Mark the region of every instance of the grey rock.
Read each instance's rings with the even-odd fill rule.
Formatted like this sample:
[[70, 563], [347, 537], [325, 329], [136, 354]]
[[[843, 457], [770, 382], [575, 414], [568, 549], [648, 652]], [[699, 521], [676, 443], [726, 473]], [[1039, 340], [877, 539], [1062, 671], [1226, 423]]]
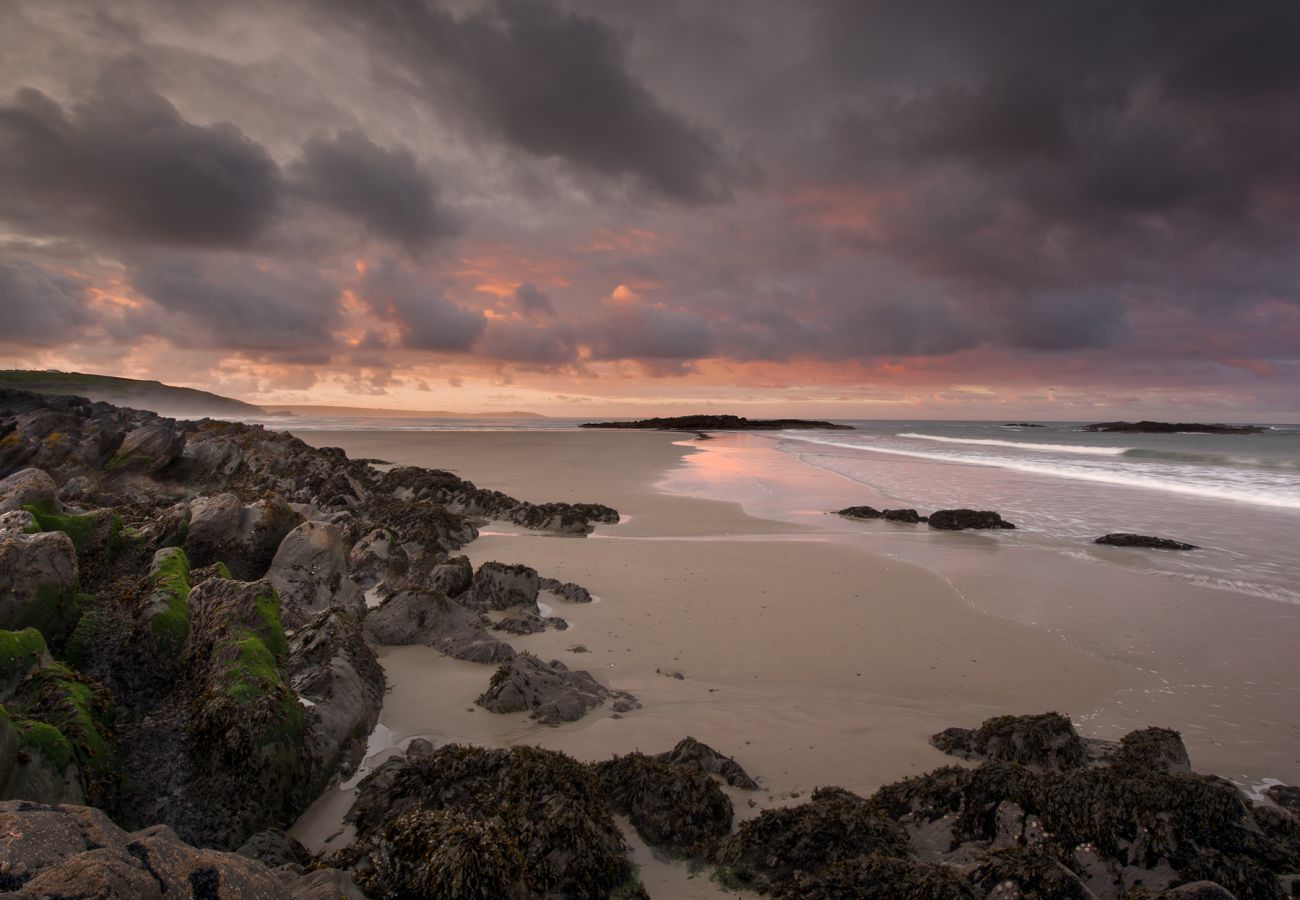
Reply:
[[433, 647], [446, 655], [465, 661], [491, 665], [509, 662], [516, 657], [516, 651], [508, 644], [490, 635], [480, 625], [465, 625], [451, 634], [436, 640], [432, 643]]
[[22, 509], [0, 513], [0, 538], [19, 535], [37, 530], [36, 519], [28, 512]]
[[430, 646], [439, 639], [449, 636], [464, 627], [478, 625], [478, 616], [441, 594], [430, 592], [403, 591], [386, 599], [377, 607], [366, 612], [364, 627], [366, 635], [377, 644], [387, 646], [422, 644]]
[[605, 701], [610, 692], [585, 671], [573, 671], [557, 660], [546, 663], [532, 654], [522, 653], [498, 669], [485, 692], [474, 702], [494, 713], [530, 712], [531, 717], [545, 724], [555, 725], [562, 721], [575, 721]]
[[302, 522], [302, 517], [278, 497], [268, 497], [246, 506], [234, 493], [225, 493], [210, 497], [201, 498], [191, 503], [192, 515], [184, 546], [196, 568], [220, 561], [226, 563], [236, 578], [257, 580], [265, 574], [282, 540]]
[[1197, 881], [1170, 888], [1161, 894], [1161, 900], [1236, 900], [1235, 895], [1223, 887], [1215, 883], [1206, 881]]
[[1274, 785], [1267, 788], [1265, 792], [1266, 796], [1280, 807], [1300, 816], [1300, 787], [1285, 785]]
[[50, 512], [59, 512], [62, 508], [59, 499], [57, 486], [52, 478], [45, 471], [35, 468], [27, 468], [12, 474], [0, 481], [0, 513], [21, 509], [28, 504]]
[[1189, 551], [1199, 549], [1196, 545], [1159, 537], [1127, 533], [1111, 533], [1095, 539], [1094, 543], [1100, 545], [1181, 551]]
[[60, 531], [33, 534], [19, 534], [0, 538], [0, 629], [19, 630], [29, 626], [39, 629], [53, 646], [60, 648], [80, 617], [76, 595], [79, 582], [79, 570], [76, 551], [71, 538]]
[[593, 599], [591, 593], [583, 586], [570, 582], [561, 582], [555, 578], [543, 577], [539, 579], [539, 587], [570, 602], [577, 603], [590, 603]]
[[314, 614], [334, 605], [347, 609], [360, 617], [364, 611], [364, 599], [360, 589], [347, 574], [348, 554], [343, 535], [338, 526], [308, 520], [290, 531], [280, 543], [266, 576], [279, 593], [282, 602], [302, 615]]
[[733, 758], [725, 756], [708, 745], [688, 736], [682, 740], [670, 751], [660, 754], [659, 757], [673, 763], [691, 766], [706, 773], [720, 777], [730, 786], [746, 790], [757, 790], [759, 786]]
[[238, 855], [255, 860], [272, 869], [284, 865], [304, 865], [310, 861], [310, 855], [301, 843], [281, 829], [268, 829], [255, 834], [235, 851]]
[[167, 467], [181, 455], [186, 443], [186, 436], [184, 432], [159, 422], [138, 427], [127, 434], [117, 452], [107, 465], [106, 470], [116, 473], [127, 472], [155, 473]]
[[284, 886], [294, 900], [368, 900], [349, 873], [335, 868], [323, 868], [301, 874], [286, 872], [280, 877]]

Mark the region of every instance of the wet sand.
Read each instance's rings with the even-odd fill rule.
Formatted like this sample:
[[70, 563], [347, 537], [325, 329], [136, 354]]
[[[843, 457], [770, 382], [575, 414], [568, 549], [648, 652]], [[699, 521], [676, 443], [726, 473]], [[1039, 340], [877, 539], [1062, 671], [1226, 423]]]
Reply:
[[[312, 444], [342, 446], [351, 455], [449, 469], [478, 483], [529, 500], [605, 501], [627, 518], [586, 538], [548, 536], [493, 525], [465, 551], [476, 565], [491, 560], [527, 563], [546, 575], [583, 584], [599, 598], [593, 605], [553, 602], [554, 613], [570, 621], [570, 630], [512, 639], [514, 646], [591, 671], [602, 682], [638, 695], [645, 707], [617, 719], [605, 708], [558, 728], [541, 727], [521, 715], [495, 716], [472, 704], [491, 676], [491, 668], [444, 658], [426, 647], [387, 648], [380, 653], [390, 685], [369, 765], [416, 737], [490, 745], [533, 743], [591, 760], [637, 749], [657, 753], [689, 734], [736, 758], [764, 787], [752, 796], [732, 791], [739, 818], [771, 805], [794, 802], [820, 784], [838, 784], [860, 792], [952, 761], [927, 745], [928, 735], [953, 724], [974, 725], [990, 715], [1057, 710], [1079, 716], [1148, 681], [1146, 672], [1081, 651], [1038, 629], [976, 611], [938, 573], [838, 542], [819, 528], [751, 516], [739, 504], [665, 492], [655, 486], [697, 449], [677, 435], [628, 432], [324, 432], [299, 435]], [[722, 890], [675, 863], [658, 861], [636, 840], [633, 854], [652, 897], [719, 896]], [[334, 789], [305, 814], [293, 833], [311, 848], [332, 847], [349, 792]], [[581, 643], [590, 653], [570, 652]]]

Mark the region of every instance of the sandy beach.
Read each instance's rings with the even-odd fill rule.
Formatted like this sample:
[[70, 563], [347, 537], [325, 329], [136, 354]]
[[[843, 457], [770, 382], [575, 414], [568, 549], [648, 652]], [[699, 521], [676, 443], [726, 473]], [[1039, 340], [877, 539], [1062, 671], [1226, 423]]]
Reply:
[[[796, 800], [818, 785], [837, 784], [864, 794], [887, 782], [952, 762], [927, 744], [928, 735], [953, 724], [975, 725], [990, 715], [1055, 710], [1082, 716], [1145, 679], [1142, 671], [1080, 651], [1037, 629], [975, 611], [939, 573], [835, 542], [815, 529], [747, 515], [739, 504], [669, 493], [655, 487], [699, 446], [670, 433], [525, 432], [302, 433], [315, 446], [341, 446], [351, 455], [440, 468], [529, 500], [599, 501], [618, 507], [625, 520], [584, 538], [545, 536], [491, 524], [466, 550], [475, 565], [492, 560], [527, 563], [544, 575], [584, 584], [599, 600], [591, 605], [555, 603], [554, 613], [570, 621], [571, 629], [512, 639], [513, 646], [590, 671], [605, 684], [635, 693], [645, 706], [619, 719], [603, 708], [577, 722], [550, 729], [519, 715], [493, 715], [472, 704], [491, 676], [489, 667], [451, 660], [424, 646], [381, 650], [390, 686], [367, 766], [415, 737], [489, 745], [533, 743], [592, 761], [636, 749], [657, 753], [689, 734], [735, 757], [764, 787], [752, 797], [735, 793], [738, 817]], [[636, 841], [635, 858], [652, 896], [716, 896], [719, 887], [688, 875], [684, 866], [656, 860]], [[293, 833], [315, 850], [332, 846], [350, 792], [333, 789], [304, 816]]]

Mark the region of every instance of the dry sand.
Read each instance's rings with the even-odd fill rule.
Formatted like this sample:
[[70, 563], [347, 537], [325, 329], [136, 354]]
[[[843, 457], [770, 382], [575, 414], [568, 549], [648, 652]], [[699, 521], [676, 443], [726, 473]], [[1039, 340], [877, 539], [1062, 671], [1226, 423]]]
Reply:
[[[927, 736], [949, 725], [975, 725], [989, 715], [1057, 710], [1079, 715], [1141, 681], [1141, 672], [1074, 650], [1040, 631], [973, 611], [936, 573], [826, 540], [813, 529], [749, 517], [734, 503], [670, 495], [653, 487], [692, 448], [677, 435], [627, 432], [330, 432], [299, 435], [312, 444], [342, 446], [352, 455], [441, 468], [524, 499], [604, 502], [617, 507], [627, 520], [584, 538], [550, 536], [491, 526], [466, 551], [476, 565], [491, 560], [527, 563], [547, 575], [584, 584], [600, 599], [589, 606], [554, 602], [554, 612], [571, 622], [570, 630], [512, 639], [514, 646], [588, 670], [605, 683], [637, 694], [645, 707], [616, 720], [606, 708], [559, 728], [540, 727], [522, 715], [495, 716], [472, 704], [491, 674], [488, 667], [447, 659], [424, 647], [388, 648], [380, 653], [390, 684], [370, 764], [413, 737], [491, 745], [532, 743], [591, 760], [633, 750], [662, 751], [689, 734], [736, 758], [765, 788], [752, 797], [733, 791], [739, 818], [771, 805], [793, 802], [820, 784], [838, 784], [860, 792], [952, 761], [927, 745]], [[719, 896], [723, 890], [677, 864], [658, 861], [636, 840], [634, 854], [652, 897]], [[299, 822], [294, 834], [314, 849], [331, 845], [350, 792], [335, 789]], [[569, 652], [579, 643], [590, 653]]]

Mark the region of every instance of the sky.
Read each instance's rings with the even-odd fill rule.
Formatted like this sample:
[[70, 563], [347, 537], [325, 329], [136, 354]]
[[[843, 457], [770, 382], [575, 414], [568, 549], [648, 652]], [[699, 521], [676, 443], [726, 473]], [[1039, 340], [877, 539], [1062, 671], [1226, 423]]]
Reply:
[[569, 416], [724, 412], [864, 418], [1189, 418], [1300, 421], [1300, 2], [956, 0], [487, 0], [233, 0], [229, 2], [0, 0], [0, 367], [53, 368], [157, 379], [252, 400], [469, 411], [518, 409]]

